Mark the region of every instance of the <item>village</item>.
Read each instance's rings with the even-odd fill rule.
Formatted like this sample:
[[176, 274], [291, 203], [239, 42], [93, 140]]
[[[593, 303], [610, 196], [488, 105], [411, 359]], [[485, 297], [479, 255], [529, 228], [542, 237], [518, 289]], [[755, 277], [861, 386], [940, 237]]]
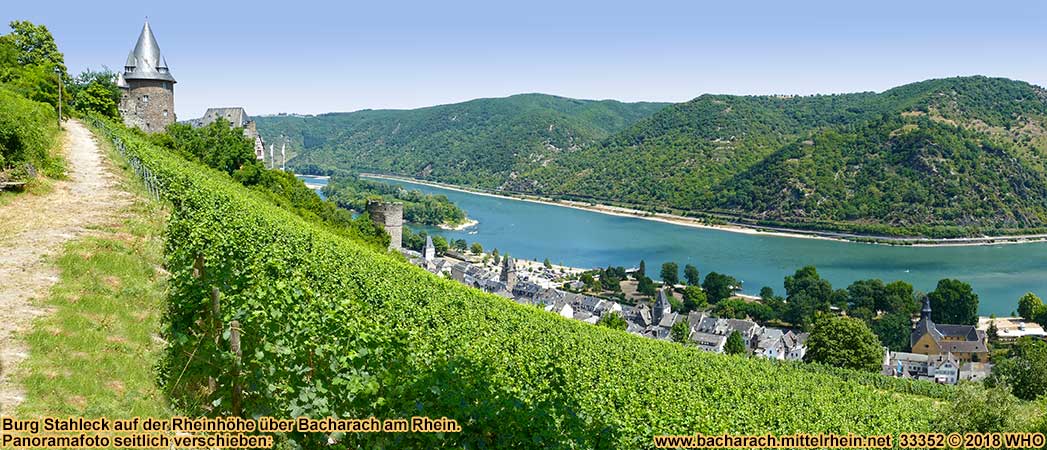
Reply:
[[[678, 341], [673, 335], [674, 327], [685, 327], [686, 344], [711, 353], [736, 353], [779, 361], [803, 362], [807, 351], [808, 333], [786, 328], [763, 325], [754, 320], [716, 317], [710, 309], [680, 313], [675, 311], [670, 300], [682, 286], [660, 286], [652, 301], [638, 301], [634, 304], [582, 293], [584, 286], [578, 276], [588, 270], [515, 259], [448, 249], [439, 257], [431, 236], [427, 236], [423, 252], [404, 249], [399, 250], [412, 263], [432, 273], [510, 300], [595, 326], [603, 319], [616, 314], [624, 321], [626, 332], [651, 339]], [[982, 381], [991, 374], [993, 365], [990, 361], [989, 334], [1005, 344], [1027, 335], [1045, 340], [1047, 334], [1041, 326], [1018, 317], [981, 317], [976, 326], [937, 324], [932, 321], [929, 303], [925, 299], [919, 320], [914, 320], [910, 352], [892, 351], [885, 346], [880, 374], [884, 376], [922, 380], [943, 384], [956, 384], [962, 381]], [[730, 349], [732, 334], [741, 338], [741, 351]], [[733, 298], [753, 302], [756, 298], [734, 293]]]

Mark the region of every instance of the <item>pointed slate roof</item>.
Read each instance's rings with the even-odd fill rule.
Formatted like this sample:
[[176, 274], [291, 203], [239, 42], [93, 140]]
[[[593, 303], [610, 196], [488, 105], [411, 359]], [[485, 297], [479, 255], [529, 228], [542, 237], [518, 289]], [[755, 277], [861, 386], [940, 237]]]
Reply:
[[129, 80], [159, 80], [176, 82], [169, 70], [166, 61], [162, 56], [154, 35], [148, 22], [146, 21], [134, 48], [128, 56], [125, 66], [124, 79]]

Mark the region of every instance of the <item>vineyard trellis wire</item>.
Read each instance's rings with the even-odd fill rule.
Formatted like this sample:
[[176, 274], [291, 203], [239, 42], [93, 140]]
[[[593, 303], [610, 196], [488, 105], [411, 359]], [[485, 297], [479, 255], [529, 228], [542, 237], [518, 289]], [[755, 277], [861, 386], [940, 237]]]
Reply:
[[143, 162], [138, 156], [128, 152], [126, 145], [123, 140], [113, 132], [111, 128], [96, 117], [91, 116], [90, 121], [94, 128], [100, 130], [109, 138], [117, 152], [125, 159], [136, 175], [143, 183], [150, 196], [155, 200], [159, 201], [161, 199], [162, 187], [160, 181], [155, 175]]

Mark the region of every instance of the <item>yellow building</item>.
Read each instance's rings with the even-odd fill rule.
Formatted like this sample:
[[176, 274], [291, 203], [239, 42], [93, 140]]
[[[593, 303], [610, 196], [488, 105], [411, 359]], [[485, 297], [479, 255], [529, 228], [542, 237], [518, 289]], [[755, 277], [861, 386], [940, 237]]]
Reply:
[[989, 353], [986, 333], [971, 325], [961, 325], [935, 324], [931, 319], [931, 309], [929, 299], [925, 299], [920, 319], [911, 335], [911, 341], [912, 353], [936, 356], [943, 354], [950, 354], [959, 361], [968, 362], [989, 362]]

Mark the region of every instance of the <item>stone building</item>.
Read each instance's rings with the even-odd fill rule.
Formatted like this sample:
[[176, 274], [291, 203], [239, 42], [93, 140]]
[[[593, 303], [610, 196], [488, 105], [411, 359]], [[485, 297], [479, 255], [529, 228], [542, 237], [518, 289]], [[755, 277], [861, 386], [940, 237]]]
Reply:
[[383, 228], [390, 237], [389, 249], [394, 250], [400, 250], [402, 246], [403, 204], [399, 202], [391, 202], [369, 201], [365, 207], [372, 221]]
[[243, 107], [224, 107], [220, 108], [208, 108], [202, 117], [188, 121], [189, 124], [194, 127], [205, 127], [219, 119], [223, 119], [230, 123], [233, 128], [242, 128], [244, 135], [254, 143], [255, 155], [258, 160], [264, 160], [265, 142], [261, 137], [257, 130], [256, 122], [248, 115]]
[[515, 263], [511, 257], [505, 256], [503, 259], [502, 269], [500, 275], [499, 281], [503, 283], [510, 292], [514, 289], [517, 283], [517, 277]]
[[176, 82], [171, 74], [165, 58], [161, 55], [159, 47], [148, 22], [146, 21], [134, 49], [128, 55], [123, 72], [118, 77], [117, 83], [122, 92], [119, 110], [126, 125], [137, 127], [147, 132], [161, 131], [168, 125], [176, 121], [174, 106], [174, 86]]

